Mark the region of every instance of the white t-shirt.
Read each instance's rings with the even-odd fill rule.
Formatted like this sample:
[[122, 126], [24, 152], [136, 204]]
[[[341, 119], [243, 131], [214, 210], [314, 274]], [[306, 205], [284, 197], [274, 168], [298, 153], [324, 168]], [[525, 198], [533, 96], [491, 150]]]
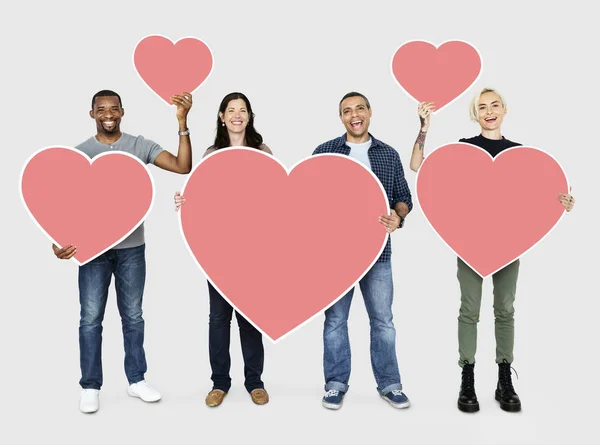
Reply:
[[345, 142], [350, 147], [350, 151], [349, 156], [358, 161], [364, 164], [367, 168], [371, 169], [370, 161], [368, 155], [368, 149], [370, 148], [372, 141], [370, 138], [367, 142], [363, 143], [357, 143]]

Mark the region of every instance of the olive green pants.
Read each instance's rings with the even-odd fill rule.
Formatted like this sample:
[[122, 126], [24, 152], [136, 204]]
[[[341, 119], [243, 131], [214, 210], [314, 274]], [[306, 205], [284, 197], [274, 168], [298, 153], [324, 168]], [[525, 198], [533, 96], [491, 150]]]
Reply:
[[[496, 362], [501, 363], [505, 359], [511, 364], [513, 360], [514, 334], [514, 311], [513, 304], [515, 299], [517, 278], [518, 279], [519, 259], [493, 274], [493, 284], [496, 350]], [[477, 342], [477, 324], [479, 320], [482, 292], [483, 279], [458, 257], [458, 268], [457, 277], [460, 284], [461, 296], [461, 305], [458, 320], [459, 366], [469, 363], [474, 364]]]

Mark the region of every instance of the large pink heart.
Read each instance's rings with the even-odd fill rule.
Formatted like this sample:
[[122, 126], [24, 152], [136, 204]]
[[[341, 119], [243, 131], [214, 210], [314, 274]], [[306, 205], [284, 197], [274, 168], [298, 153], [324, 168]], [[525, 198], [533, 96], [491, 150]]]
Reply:
[[271, 156], [254, 149], [236, 147], [220, 150], [202, 160], [187, 179], [183, 193], [186, 199], [180, 215], [181, 229], [189, 249], [206, 276], [229, 302], [274, 343], [303, 324], [339, 299], [369, 270], [385, 246], [387, 234], [378, 217], [389, 212], [386, 195], [379, 181], [369, 170], [349, 157], [338, 155], [317, 155], [298, 163], [287, 173], [286, 168]]
[[481, 57], [477, 49], [467, 42], [459, 41], [449, 41], [442, 44], [437, 49], [433, 44], [423, 41], [409, 41], [398, 48], [392, 59], [392, 73], [398, 83], [408, 95], [420, 102], [427, 101], [435, 102], [436, 113], [465, 93], [470, 86], [477, 81], [482, 69]]
[[558, 193], [567, 193], [569, 189], [565, 174], [556, 160], [542, 150], [531, 147], [516, 147], [503, 151], [494, 159], [483, 149], [467, 143], [452, 143], [434, 150], [423, 163], [417, 175], [416, 192], [419, 204], [432, 227], [450, 248], [483, 278], [489, 276], [521, 256], [541, 241], [558, 222], [564, 213], [564, 208], [557, 198]]
[[29, 158], [21, 174], [21, 196], [30, 215], [43, 232], [58, 246], [72, 244], [78, 248], [73, 260], [80, 265], [87, 263], [123, 240], [141, 224], [151, 210], [154, 196], [153, 179], [147, 167], [136, 157], [124, 152], [104, 152], [92, 160], [80, 151], [69, 147], [47, 147], [37, 152]]
[[142, 39], [135, 47], [133, 58], [134, 65], [138, 73], [147, 86], [171, 106], [170, 96], [187, 92], [193, 93], [208, 77], [212, 70], [213, 64], [213, 57], [210, 49], [202, 40], [192, 37], [187, 37], [174, 43], [167, 38], [159, 35], [152, 35]]

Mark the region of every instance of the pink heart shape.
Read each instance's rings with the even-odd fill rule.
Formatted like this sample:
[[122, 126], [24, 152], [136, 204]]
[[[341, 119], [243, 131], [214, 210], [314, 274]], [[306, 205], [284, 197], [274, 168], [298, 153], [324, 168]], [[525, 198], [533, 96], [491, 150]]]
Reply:
[[153, 179], [147, 167], [136, 157], [124, 152], [105, 152], [91, 159], [80, 151], [69, 147], [47, 147], [31, 155], [22, 171], [20, 187], [22, 199], [29, 214], [43, 232], [59, 247], [72, 244], [78, 248], [73, 260], [81, 266], [92, 260], [122, 241], [142, 223], [152, 208], [154, 193]]
[[399, 47], [393, 56], [391, 66], [392, 74], [402, 89], [411, 97], [419, 102], [435, 102], [436, 112], [438, 112], [466, 92], [468, 88], [476, 82], [480, 75], [482, 68], [481, 57], [477, 49], [468, 42], [460, 41], [446, 41], [437, 48], [431, 43], [423, 41], [409, 41]]
[[133, 61], [136, 70], [146, 85], [168, 104], [171, 105], [170, 96], [187, 92], [193, 93], [210, 75], [213, 65], [213, 57], [210, 48], [201, 40], [193, 37], [189, 37], [181, 39], [175, 43], [165, 37], [157, 35], [152, 35], [142, 39], [135, 47]]
[[344, 295], [370, 268], [385, 247], [387, 234], [378, 217], [389, 212], [387, 198], [379, 181], [368, 169], [346, 156], [329, 154], [310, 157], [298, 163], [289, 171], [273, 157], [257, 150], [239, 147], [220, 150], [204, 158], [187, 178], [183, 193], [187, 201], [181, 208], [180, 223], [183, 236], [190, 251], [200, 268], [219, 292], [258, 329], [274, 342], [298, 328]]
[[482, 277], [491, 275], [527, 252], [542, 240], [558, 222], [564, 213], [564, 208], [557, 198], [558, 193], [568, 193], [567, 179], [561, 167], [555, 159], [543, 151], [533, 147], [514, 147], [504, 151], [494, 158], [481, 148], [467, 143], [454, 143], [442, 146], [432, 152], [421, 165], [416, 180], [416, 196], [425, 216], [435, 231], [458, 256]]

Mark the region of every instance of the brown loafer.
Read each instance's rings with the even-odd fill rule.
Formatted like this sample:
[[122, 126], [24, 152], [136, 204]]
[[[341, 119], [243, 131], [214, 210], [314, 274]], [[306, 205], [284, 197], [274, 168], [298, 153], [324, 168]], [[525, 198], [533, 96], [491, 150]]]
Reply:
[[207, 406], [211, 407], [215, 407], [219, 406], [222, 402], [227, 393], [222, 390], [216, 389], [208, 393], [208, 394], [205, 400]]
[[261, 388], [258, 388], [253, 390], [250, 394], [253, 402], [258, 405], [263, 405], [269, 402], [269, 396], [266, 390]]

